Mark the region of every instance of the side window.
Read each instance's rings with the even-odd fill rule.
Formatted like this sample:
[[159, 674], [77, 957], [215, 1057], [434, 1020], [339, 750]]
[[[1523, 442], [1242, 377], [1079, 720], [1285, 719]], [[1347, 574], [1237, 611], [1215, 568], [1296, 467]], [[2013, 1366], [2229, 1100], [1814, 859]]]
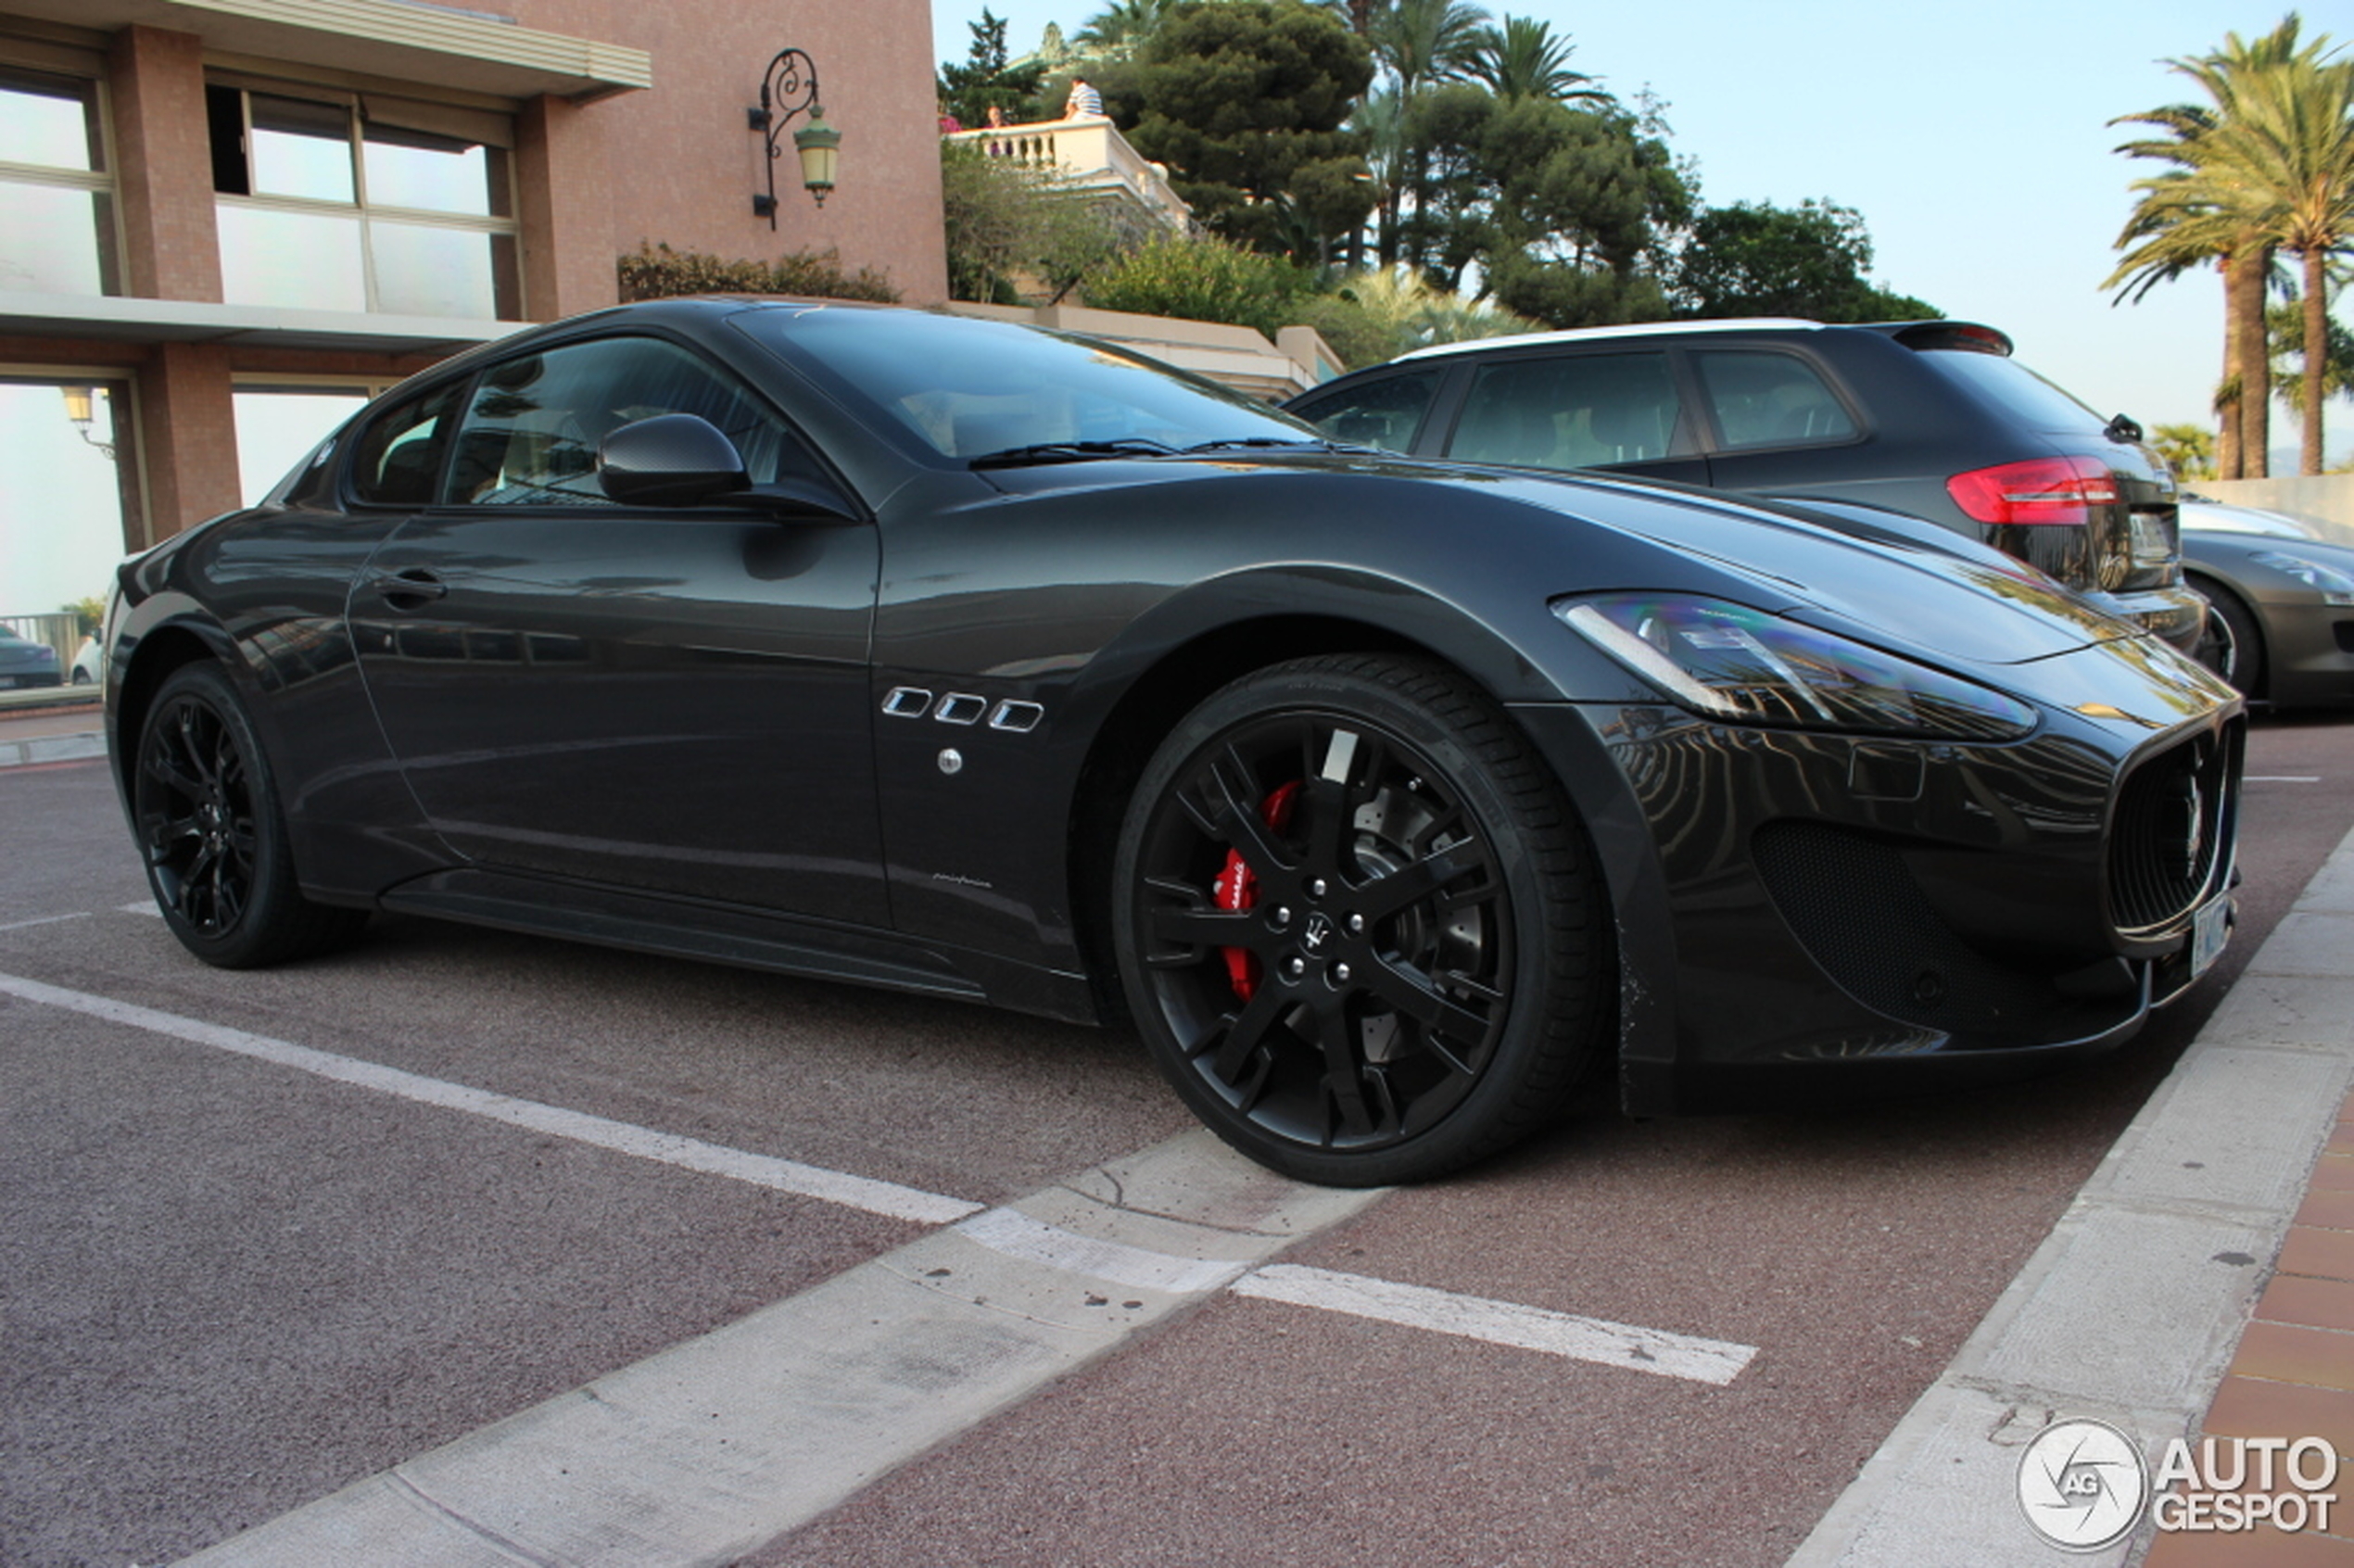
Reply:
[[791, 476], [827, 481], [796, 435], [748, 394], [683, 348], [652, 338], [612, 338], [573, 345], [505, 361], [484, 373], [458, 432], [445, 499], [459, 504], [610, 506], [595, 474], [600, 443], [614, 430], [640, 419], [674, 412], [694, 413], [715, 424], [735, 443], [753, 484]]
[[1483, 365], [1468, 395], [1449, 454], [1463, 461], [1563, 469], [1658, 460], [1670, 456], [1681, 404], [1664, 353], [1581, 355], [1509, 360]]
[[1335, 441], [1401, 452], [1409, 452], [1440, 381], [1438, 373], [1434, 371], [1393, 375], [1297, 411]]
[[1724, 447], [1728, 449], [1827, 442], [1851, 438], [1858, 433], [1854, 422], [1812, 366], [1793, 355], [1764, 351], [1707, 350], [1694, 356]]
[[427, 392], [385, 411], [361, 432], [352, 458], [351, 485], [358, 499], [364, 502], [391, 505], [423, 505], [431, 503], [463, 384], [462, 380]]

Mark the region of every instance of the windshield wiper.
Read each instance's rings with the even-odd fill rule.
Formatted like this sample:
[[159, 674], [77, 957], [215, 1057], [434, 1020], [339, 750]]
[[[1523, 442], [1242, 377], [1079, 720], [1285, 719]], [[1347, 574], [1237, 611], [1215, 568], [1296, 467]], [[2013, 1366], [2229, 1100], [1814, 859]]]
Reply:
[[972, 469], [1091, 460], [1110, 457], [1168, 455], [1175, 449], [1164, 443], [1141, 436], [1118, 439], [1051, 442], [1011, 448], [973, 457], [968, 464]]
[[1181, 449], [1185, 454], [1196, 454], [1226, 449], [1307, 449], [1342, 454], [1377, 454], [1378, 449], [1336, 442], [1320, 437], [1283, 437], [1254, 436], [1218, 439], [1188, 446]]

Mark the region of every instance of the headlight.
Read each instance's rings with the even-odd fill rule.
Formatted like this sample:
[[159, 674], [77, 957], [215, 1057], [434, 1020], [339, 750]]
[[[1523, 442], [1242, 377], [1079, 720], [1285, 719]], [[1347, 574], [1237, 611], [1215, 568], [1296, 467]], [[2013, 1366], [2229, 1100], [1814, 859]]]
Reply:
[[2324, 602], [2329, 605], [2354, 607], [2354, 575], [2298, 556], [2277, 552], [2262, 552], [2249, 556], [2251, 563], [2278, 571], [2303, 582], [2322, 594]]
[[1665, 595], [1615, 594], [1561, 600], [1550, 606], [1558, 618], [1612, 657], [1696, 714], [1735, 723], [1977, 740], [2014, 740], [2033, 731], [2034, 709], [2006, 695], [1832, 634], [1745, 607], [1711, 600]]

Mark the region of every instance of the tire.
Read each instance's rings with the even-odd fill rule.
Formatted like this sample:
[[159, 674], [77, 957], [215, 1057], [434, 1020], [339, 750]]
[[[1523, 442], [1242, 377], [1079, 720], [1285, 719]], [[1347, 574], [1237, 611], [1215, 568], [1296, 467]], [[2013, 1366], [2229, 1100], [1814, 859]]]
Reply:
[[[2262, 630], [2254, 614], [2238, 596], [2226, 588], [2201, 588], [2208, 602], [2211, 620], [2209, 632], [2200, 648], [2201, 659], [2245, 695], [2252, 699], [2262, 695], [2268, 654]], [[2214, 648], [2221, 657], [2207, 658], [2208, 648]]]
[[1598, 1055], [1616, 988], [1610, 929], [1590, 847], [1555, 778], [1499, 706], [1452, 670], [1424, 660], [1353, 655], [1297, 660], [1246, 676], [1205, 701], [1173, 730], [1145, 770], [1123, 823], [1114, 871], [1113, 929], [1126, 1002], [1156, 1063], [1210, 1130], [1253, 1159], [1291, 1177], [1341, 1186], [1429, 1179], [1497, 1153], [1550, 1120]]
[[228, 676], [214, 664], [184, 665], [163, 682], [140, 727], [133, 782], [133, 814], [151, 887], [168, 926], [189, 951], [208, 964], [229, 968], [259, 967], [322, 952], [356, 937], [368, 913], [317, 904], [299, 892], [282, 807], [264, 751]]

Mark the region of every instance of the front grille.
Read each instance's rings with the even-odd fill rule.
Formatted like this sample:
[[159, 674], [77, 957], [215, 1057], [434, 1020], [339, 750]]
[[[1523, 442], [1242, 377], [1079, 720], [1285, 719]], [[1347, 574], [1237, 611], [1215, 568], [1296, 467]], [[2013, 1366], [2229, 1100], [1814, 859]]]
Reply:
[[2214, 888], [2235, 827], [2242, 734], [2236, 723], [2224, 732], [2198, 736], [2145, 761], [2123, 781], [2111, 828], [2107, 861], [2112, 917], [2127, 934], [2145, 933], [2183, 916], [2202, 902]]

